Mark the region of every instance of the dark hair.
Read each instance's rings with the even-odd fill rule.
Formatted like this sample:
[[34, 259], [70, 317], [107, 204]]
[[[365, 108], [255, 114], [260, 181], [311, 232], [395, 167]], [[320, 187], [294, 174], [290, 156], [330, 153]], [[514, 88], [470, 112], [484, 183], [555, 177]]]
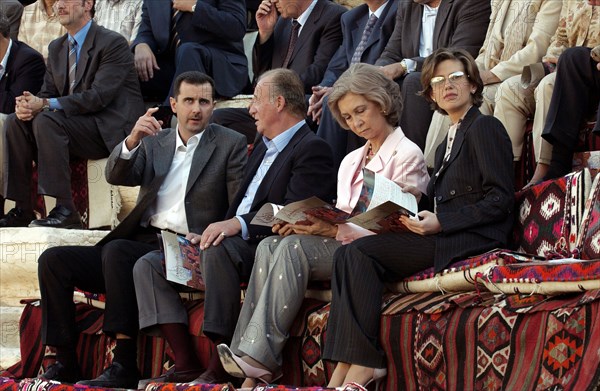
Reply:
[[477, 107], [480, 107], [483, 101], [483, 95], [482, 93], [484, 85], [479, 73], [478, 68], [472, 56], [465, 49], [453, 49], [439, 48], [426, 58], [423, 65], [421, 73], [421, 82], [424, 89], [418, 93], [422, 96], [430, 103], [432, 108], [445, 115], [448, 113], [445, 110], [441, 109], [437, 103], [431, 98], [432, 87], [430, 85], [431, 80], [435, 75], [435, 68], [442, 62], [448, 60], [455, 60], [461, 62], [470, 83], [476, 87], [476, 91], [472, 94], [472, 104]]
[[5, 17], [4, 13], [0, 13], [0, 35], [1, 35], [5, 38], [9, 38], [10, 32], [10, 25], [9, 20]]
[[393, 126], [398, 126], [399, 114], [402, 109], [402, 100], [399, 87], [397, 83], [387, 77], [375, 66], [363, 63], [358, 63], [353, 65], [342, 74], [335, 83], [328, 99], [328, 105], [331, 112], [339, 124], [345, 129], [349, 129], [348, 125], [341, 115], [338, 105], [339, 100], [343, 98], [346, 94], [351, 93], [364, 96], [367, 100], [377, 104], [382, 112], [388, 123]]
[[267, 77], [271, 77], [271, 81], [269, 84], [270, 94], [270, 98], [273, 99], [278, 96], [282, 96], [285, 100], [287, 110], [291, 113], [300, 116], [304, 118], [307, 110], [305, 93], [304, 92], [304, 86], [297, 73], [291, 70], [283, 68], [278, 68], [266, 72], [261, 75], [258, 80], [259, 81]]
[[[92, 19], [94, 18], [95, 14], [95, 4], [96, 0], [89, 0], [92, 1], [92, 6], [90, 11], [90, 15]], [[85, 3], [86, 0], [83, 0], [82, 3]]]
[[173, 88], [173, 96], [176, 100], [180, 92], [180, 87], [183, 82], [194, 85], [210, 84], [212, 92], [212, 99], [215, 100], [216, 96], [214, 81], [211, 77], [201, 72], [197, 71], [188, 71], [183, 73], [182, 73], [176, 77]]

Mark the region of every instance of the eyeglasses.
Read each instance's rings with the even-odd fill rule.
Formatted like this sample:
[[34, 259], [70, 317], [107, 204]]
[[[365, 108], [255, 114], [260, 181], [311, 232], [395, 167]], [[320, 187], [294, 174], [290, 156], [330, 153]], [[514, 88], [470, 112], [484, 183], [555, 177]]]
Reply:
[[449, 74], [447, 77], [441, 76], [436, 76], [431, 78], [430, 82], [430, 86], [433, 88], [441, 87], [445, 85], [446, 79], [453, 84], [455, 84], [463, 80], [468, 76], [462, 71], [457, 71]]

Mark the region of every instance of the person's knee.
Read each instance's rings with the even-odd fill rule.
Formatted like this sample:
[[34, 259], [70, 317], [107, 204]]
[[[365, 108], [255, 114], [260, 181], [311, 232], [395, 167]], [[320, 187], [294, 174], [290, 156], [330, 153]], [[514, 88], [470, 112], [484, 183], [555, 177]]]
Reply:
[[153, 266], [150, 260], [144, 257], [142, 257], [134, 264], [133, 269], [133, 277], [136, 284], [142, 281], [146, 280], [152, 275], [153, 271]]
[[102, 259], [103, 271], [105, 272], [112, 270], [121, 270], [124, 268], [132, 270], [133, 266], [130, 258], [124, 255], [124, 249], [131, 247], [131, 242], [123, 239], [116, 239], [105, 244], [102, 249]]
[[568, 48], [561, 54], [559, 58], [558, 65], [569, 63], [570, 64], [585, 64], [584, 60], [585, 61], [590, 62], [590, 53], [591, 49], [586, 47], [578, 46], [576, 47]]
[[61, 264], [60, 258], [60, 254], [61, 250], [60, 247], [52, 247], [47, 249], [39, 256], [38, 261], [38, 275], [42, 278], [49, 273], [53, 273], [55, 268], [57, 264]]

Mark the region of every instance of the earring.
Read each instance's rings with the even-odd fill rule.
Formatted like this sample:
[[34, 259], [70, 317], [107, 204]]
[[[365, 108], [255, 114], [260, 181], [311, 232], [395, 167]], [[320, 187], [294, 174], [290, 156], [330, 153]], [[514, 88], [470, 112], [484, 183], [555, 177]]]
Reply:
[[473, 94], [477, 91], [474, 89], [472, 91], [471, 89], [471, 94]]
[[383, 115], [387, 115], [387, 111], [383, 110], [382, 113]]

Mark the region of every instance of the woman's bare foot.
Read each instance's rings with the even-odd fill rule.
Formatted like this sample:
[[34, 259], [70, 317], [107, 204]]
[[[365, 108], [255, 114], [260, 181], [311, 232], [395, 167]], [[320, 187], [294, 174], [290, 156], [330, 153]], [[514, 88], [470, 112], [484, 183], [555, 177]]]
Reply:
[[348, 363], [338, 362], [338, 363], [333, 373], [332, 373], [330, 381], [327, 388], [332, 388], [339, 387], [345, 384], [344, 381], [347, 373], [351, 366], [352, 365]]
[[345, 384], [353, 382], [358, 384], [365, 385], [373, 379], [375, 369], [373, 368], [353, 364], [350, 367], [343, 382]]

